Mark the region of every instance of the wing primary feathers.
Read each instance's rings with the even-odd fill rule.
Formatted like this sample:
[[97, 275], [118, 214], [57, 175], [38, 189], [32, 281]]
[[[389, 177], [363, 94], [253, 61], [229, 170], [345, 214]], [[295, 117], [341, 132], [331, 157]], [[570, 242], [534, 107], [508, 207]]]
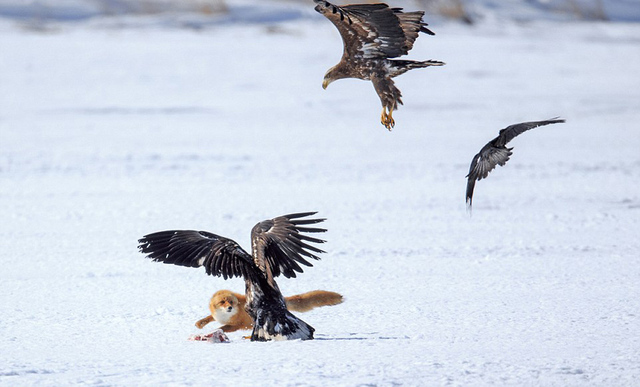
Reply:
[[297, 230], [301, 232], [305, 232], [316, 233], [326, 232], [327, 230], [322, 228], [318, 228], [302, 227], [297, 227]]
[[328, 70], [322, 84], [325, 89], [332, 82], [339, 79], [352, 78], [371, 80], [382, 104], [381, 123], [390, 130], [395, 124], [392, 114], [402, 103], [400, 90], [391, 83], [391, 78], [398, 76], [410, 70], [444, 64], [443, 62], [429, 61], [416, 62], [414, 65], [392, 64], [390, 59], [408, 55], [420, 33], [435, 35], [427, 26], [423, 19], [425, 11], [404, 12], [400, 7], [391, 7], [384, 3], [362, 3], [337, 6], [325, 0], [313, 0], [317, 4], [314, 9], [330, 21], [337, 29], [342, 39], [343, 47], [343, 54], [339, 63]]
[[474, 156], [470, 165], [469, 172], [466, 177], [468, 178], [466, 196], [467, 208], [471, 211], [473, 193], [475, 185], [475, 181], [488, 177], [489, 174], [497, 165], [504, 166], [510, 158], [513, 148], [507, 148], [506, 144], [510, 142], [514, 138], [524, 132], [540, 126], [565, 122], [565, 120], [557, 117], [548, 120], [525, 122], [511, 125], [499, 131], [499, 135], [484, 146], [479, 153]]
[[306, 219], [317, 212], [305, 212], [285, 215], [261, 222], [255, 225], [252, 231], [253, 256], [257, 261], [257, 265], [263, 267], [269, 265], [274, 278], [280, 274], [288, 278], [293, 277], [298, 273], [304, 272], [300, 265], [313, 266], [307, 259], [310, 258], [316, 260], [320, 259], [317, 255], [325, 252], [313, 245], [326, 242], [324, 240], [306, 235], [304, 233], [312, 233], [327, 232], [324, 228], [300, 226], [321, 223], [326, 219], [320, 218]]
[[[326, 252], [322, 250], [313, 246], [312, 246], [300, 241], [298, 241], [297, 245], [301, 247], [301, 252], [305, 253], [305, 249], [311, 251], [318, 253], [324, 253]], [[315, 258], [318, 259], [320, 258]]]
[[314, 243], [325, 243], [326, 241], [321, 239], [315, 238], [300, 234], [292, 234], [293, 237], [300, 239], [298, 240], [303, 240]]
[[425, 26], [421, 26], [419, 31], [427, 34], [430, 35], [434, 36], [435, 34], [434, 32], [429, 29]]
[[325, 252], [311, 244], [325, 241], [302, 234], [304, 228], [314, 232], [327, 231], [319, 228], [307, 228], [298, 226], [319, 223], [325, 219], [305, 219], [316, 212], [306, 212], [287, 215], [264, 221], [255, 225], [251, 232], [253, 255], [249, 255], [233, 240], [203, 231], [183, 230], [162, 231], [157, 233], [149, 234], [138, 240], [138, 249], [149, 258], [164, 263], [195, 267], [204, 266], [207, 274], [227, 278], [243, 276], [247, 284], [247, 297], [253, 301], [247, 304], [247, 310], [251, 316], [254, 324], [254, 330], [251, 339], [264, 341], [278, 338], [291, 339], [313, 339], [313, 328], [287, 311], [284, 299], [273, 278], [282, 275], [291, 279], [303, 271], [301, 265], [313, 266], [306, 258], [320, 259], [313, 254]]
[[205, 266], [206, 274], [227, 278], [234, 277], [255, 278], [256, 273], [251, 256], [243, 250], [232, 240], [204, 231], [182, 230], [172, 230], [170, 231], [163, 231], [147, 235], [139, 240], [139, 250], [155, 261], [175, 265], [193, 267]]
[[[294, 219], [305, 217], [317, 214], [317, 211], [312, 211], [314, 212], [309, 212], [297, 213], [289, 214], [281, 216], [282, 217], [289, 219], [289, 220]], [[323, 218], [322, 220], [318, 220], [320, 221], [324, 220]]]
[[301, 219], [291, 220], [291, 223], [294, 225], [301, 225], [314, 224], [322, 222], [326, 220], [327, 219], [320, 218], [318, 219]]
[[313, 244], [325, 243], [325, 241], [305, 234], [327, 232], [324, 228], [306, 226], [324, 222], [325, 218], [307, 218], [316, 214], [316, 212], [300, 212], [282, 216], [256, 224], [252, 230], [252, 241], [253, 255], [249, 255], [235, 241], [205, 231], [183, 230], [170, 230], [149, 234], [140, 239], [138, 249], [150, 259], [167, 264], [192, 267], [204, 266], [206, 273], [215, 276], [220, 276], [226, 279], [240, 276], [250, 280], [255, 280], [266, 273], [260, 273], [268, 265], [274, 278], [281, 274], [287, 277], [295, 277], [296, 273], [303, 273], [300, 265], [312, 266], [308, 259], [320, 260], [317, 254], [326, 252]]
[[563, 123], [566, 121], [557, 117], [548, 120], [527, 122], [511, 125], [506, 128], [501, 130], [498, 137], [494, 141], [496, 146], [505, 145], [515, 138], [517, 136], [526, 131], [542, 126], [559, 123]]

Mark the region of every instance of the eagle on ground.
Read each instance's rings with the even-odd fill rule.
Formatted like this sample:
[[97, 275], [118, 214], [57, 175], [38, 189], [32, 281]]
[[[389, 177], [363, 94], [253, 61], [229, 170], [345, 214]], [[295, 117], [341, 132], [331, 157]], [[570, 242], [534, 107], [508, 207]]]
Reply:
[[446, 63], [432, 60], [420, 61], [390, 59], [408, 54], [420, 32], [435, 35], [422, 20], [424, 11], [403, 12], [401, 8], [391, 8], [386, 4], [382, 3], [336, 6], [324, 0], [314, 0], [317, 5], [314, 9], [330, 20], [337, 28], [342, 38], [344, 46], [343, 56], [338, 64], [327, 71], [322, 85], [325, 90], [332, 81], [345, 78], [356, 78], [371, 81], [382, 103], [381, 123], [389, 130], [396, 125], [391, 113], [402, 103], [400, 90], [396, 87], [392, 78], [402, 74], [411, 69], [433, 66], [441, 66]]
[[565, 120], [557, 117], [551, 119], [542, 121], [525, 122], [511, 125], [499, 131], [499, 135], [488, 143], [476, 154], [472, 160], [467, 177], [468, 179], [466, 193], [466, 203], [470, 211], [472, 204], [472, 198], [476, 180], [480, 180], [489, 176], [488, 175], [497, 165], [504, 166], [512, 154], [513, 147], [507, 149], [506, 144], [522, 133], [531, 129], [541, 126], [565, 122]]
[[300, 339], [304, 340], [313, 339], [314, 328], [288, 311], [283, 297], [275, 280], [280, 274], [290, 279], [303, 271], [300, 265], [313, 266], [307, 259], [320, 259], [316, 254], [325, 252], [308, 243], [322, 244], [326, 241], [306, 235], [306, 233], [325, 233], [326, 229], [306, 226], [322, 222], [326, 219], [308, 218], [316, 212], [288, 214], [255, 224], [251, 232], [252, 255], [248, 253], [233, 240], [204, 231], [182, 230], [162, 231], [147, 235], [139, 240], [139, 250], [155, 261], [189, 267], [204, 267], [207, 274], [224, 278], [243, 277], [246, 287], [246, 310], [253, 321], [252, 341], [286, 340]]

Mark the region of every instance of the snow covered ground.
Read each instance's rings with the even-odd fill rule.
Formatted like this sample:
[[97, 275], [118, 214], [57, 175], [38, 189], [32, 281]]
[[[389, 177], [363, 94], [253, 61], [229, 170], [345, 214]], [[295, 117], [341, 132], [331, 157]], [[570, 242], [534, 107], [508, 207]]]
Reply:
[[[77, 24], [56, 23], [37, 33], [12, 20], [0, 21], [0, 381], [0, 385], [217, 385], [221, 386], [442, 385], [558, 385], [631, 386], [640, 385], [640, 55], [639, 23], [561, 23], [546, 19], [524, 24], [494, 19], [473, 27], [439, 21], [432, 24], [437, 36], [421, 36], [409, 58], [444, 60], [447, 66], [412, 71], [396, 79], [406, 102], [395, 115], [397, 126], [390, 134], [379, 124], [380, 104], [370, 84], [356, 80], [341, 80], [322, 91], [322, 76], [341, 56], [341, 41], [334, 27], [318, 15], [275, 24], [226, 23], [197, 31], [164, 27], [153, 17], [126, 21], [127, 29], [97, 19]], [[318, 288], [342, 292], [345, 303], [298, 315], [317, 329], [315, 341], [253, 343], [232, 332], [229, 345], [186, 341], [196, 321], [206, 315], [209, 295], [218, 289], [244, 290], [242, 281], [207, 277], [202, 270], [155, 264], [136, 251], [137, 239], [148, 232], [176, 228], [208, 230], [234, 239], [249, 249], [249, 230], [258, 221], [286, 213], [313, 210], [328, 219], [324, 258], [297, 278], [278, 280], [285, 296]], [[533, 129], [514, 140], [512, 161], [477, 184], [471, 217], [464, 207], [465, 176], [472, 156], [505, 125], [556, 116], [567, 118], [567, 123]]]

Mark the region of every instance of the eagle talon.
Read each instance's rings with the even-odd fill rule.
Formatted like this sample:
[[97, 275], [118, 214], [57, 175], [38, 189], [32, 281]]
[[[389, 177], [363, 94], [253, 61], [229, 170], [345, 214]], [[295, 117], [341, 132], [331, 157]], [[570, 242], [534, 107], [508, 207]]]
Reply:
[[387, 109], [383, 109], [381, 116], [381, 121], [382, 125], [386, 127], [390, 132], [395, 125], [395, 121], [392, 117], [392, 110], [390, 110], [388, 114], [386, 110]]
[[[324, 222], [324, 218], [308, 218], [317, 212], [302, 212], [280, 216], [257, 223], [251, 230], [251, 255], [243, 249], [235, 241], [206, 231], [188, 230], [168, 230], [148, 234], [138, 240], [140, 252], [157, 262], [169, 263], [181, 266], [204, 267], [207, 274], [224, 278], [243, 277], [245, 281], [246, 311], [253, 321], [254, 327], [261, 325], [261, 329], [254, 328], [251, 341], [289, 340], [313, 340], [314, 328], [287, 310], [285, 301], [276, 283], [274, 278], [280, 275], [290, 278], [303, 271], [297, 263], [311, 266], [307, 259], [319, 260], [318, 254], [325, 252], [314, 245], [326, 242], [309, 234], [326, 232], [323, 228], [305, 226]], [[218, 334], [223, 335], [223, 331], [219, 329]]]
[[[419, 61], [394, 59], [409, 53], [420, 33], [434, 35], [423, 18], [425, 11], [403, 12], [401, 8], [392, 8], [383, 3], [373, 4], [352, 4], [340, 6], [334, 5], [326, 0], [313, 0], [318, 5], [314, 8], [336, 26], [343, 40], [343, 55], [339, 63], [329, 69], [325, 74], [322, 85], [325, 90], [331, 82], [346, 78], [355, 78], [371, 81], [383, 107], [381, 118], [381, 124], [390, 131], [396, 125], [391, 113], [402, 104], [402, 94], [392, 79], [413, 69], [444, 65], [444, 63], [436, 60]], [[372, 3], [372, 1], [360, 1], [357, 3]]]

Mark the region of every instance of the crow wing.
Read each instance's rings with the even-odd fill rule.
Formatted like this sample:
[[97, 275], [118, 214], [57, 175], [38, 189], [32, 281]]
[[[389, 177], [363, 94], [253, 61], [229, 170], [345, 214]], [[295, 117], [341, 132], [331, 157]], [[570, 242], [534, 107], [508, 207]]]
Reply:
[[316, 212], [307, 212], [280, 216], [270, 220], [266, 220], [255, 225], [251, 232], [252, 248], [256, 266], [264, 270], [268, 267], [273, 277], [281, 274], [287, 278], [296, 277], [296, 272], [302, 273], [303, 271], [299, 264], [307, 266], [313, 265], [304, 258], [321, 259], [314, 254], [325, 252], [307, 242], [320, 244], [326, 241], [303, 234], [325, 232], [325, 229], [305, 226], [323, 222], [326, 219], [300, 219], [316, 214]]
[[139, 250], [155, 261], [182, 266], [195, 267], [204, 266], [208, 275], [221, 276], [225, 279], [232, 277], [242, 277], [246, 279], [255, 279], [258, 274], [251, 256], [234, 241], [205, 231], [181, 230], [171, 230], [158, 232], [147, 235], [139, 240]]
[[537, 127], [551, 124], [560, 123], [564, 123], [566, 120], [556, 117], [548, 120], [528, 122], [520, 123], [508, 126], [507, 128], [501, 130], [499, 136], [492, 141], [494, 146], [503, 146], [510, 142], [514, 138], [524, 132]]
[[498, 165], [504, 166], [512, 154], [511, 149], [513, 148], [500, 147], [496, 147], [489, 143], [473, 158], [467, 177], [473, 180], [480, 180], [487, 177], [489, 173]]
[[475, 155], [471, 163], [468, 175], [466, 177], [468, 178], [466, 194], [466, 201], [470, 209], [472, 202], [472, 198], [476, 180], [480, 180], [487, 177], [490, 171], [494, 169], [498, 165], [504, 166], [512, 153], [510, 148], [503, 147], [499, 148], [493, 146], [492, 143], [488, 143], [477, 155]]
[[565, 122], [565, 120], [557, 117], [548, 120], [519, 123], [511, 125], [499, 131], [499, 135], [484, 146], [478, 154], [476, 154], [472, 160], [467, 178], [468, 178], [466, 194], [466, 201], [469, 207], [471, 207], [473, 193], [476, 180], [480, 180], [487, 177], [490, 172], [498, 165], [502, 166], [506, 164], [512, 154], [512, 148], [507, 148], [505, 145], [518, 135], [524, 132], [537, 127], [545, 125]]
[[386, 4], [382, 3], [370, 4], [354, 4], [340, 7], [323, 0], [313, 0], [318, 4], [315, 9], [326, 17], [336, 26], [343, 40], [344, 46], [343, 60], [350, 60], [358, 57], [369, 58], [393, 58], [407, 54], [411, 48], [420, 31], [433, 34], [422, 21], [423, 12], [415, 12], [403, 13], [401, 8], [391, 8]]

